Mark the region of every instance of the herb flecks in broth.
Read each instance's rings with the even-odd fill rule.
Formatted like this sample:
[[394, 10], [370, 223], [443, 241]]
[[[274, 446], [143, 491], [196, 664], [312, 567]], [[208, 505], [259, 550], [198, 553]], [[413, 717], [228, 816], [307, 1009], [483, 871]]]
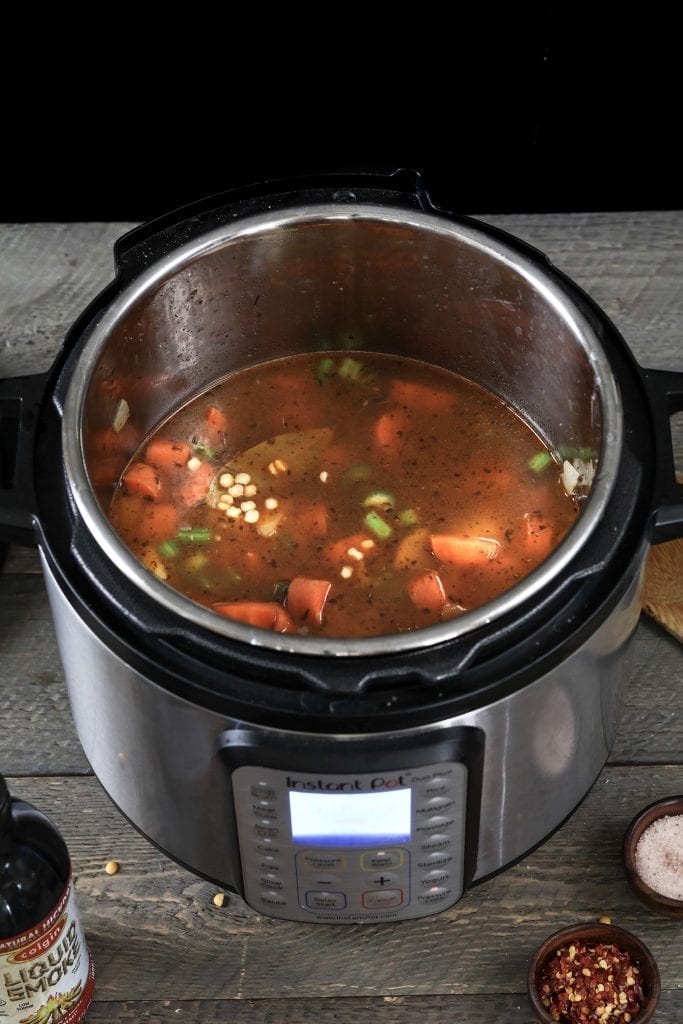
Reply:
[[[111, 505], [111, 521], [129, 547], [153, 573], [187, 597], [233, 619], [268, 630], [323, 636], [374, 636], [411, 630], [457, 616], [498, 596], [530, 572], [553, 551], [576, 519], [581, 493], [563, 458], [546, 450], [533, 430], [507, 405], [491, 393], [453, 373], [412, 360], [383, 354], [315, 353], [261, 364], [231, 375], [172, 415], [135, 455], [123, 475]], [[593, 464], [582, 451], [581, 483]]]

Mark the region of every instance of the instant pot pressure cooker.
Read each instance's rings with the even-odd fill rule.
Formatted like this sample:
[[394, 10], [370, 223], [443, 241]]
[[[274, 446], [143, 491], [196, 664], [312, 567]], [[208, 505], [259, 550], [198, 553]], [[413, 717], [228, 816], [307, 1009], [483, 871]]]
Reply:
[[[640, 611], [639, 592], [648, 546], [683, 534], [683, 488], [675, 483], [669, 416], [683, 408], [683, 373], [642, 370], [607, 317], [539, 253], [497, 229], [435, 208], [418, 175], [400, 171], [390, 176], [338, 175], [249, 187], [207, 200], [133, 231], [116, 244], [116, 278], [74, 324], [49, 375], [2, 382], [4, 448], [16, 454], [2, 498], [2, 540], [38, 544], [78, 735], [98, 779], [124, 814], [158, 847], [193, 871], [241, 894], [251, 907], [270, 916], [306, 922], [365, 923], [419, 917], [450, 907], [474, 883], [512, 863], [561, 824], [587, 792], [609, 755], [629, 667], [628, 648]], [[175, 409], [226, 374], [254, 363], [314, 349], [363, 349], [407, 355], [455, 371], [490, 389], [522, 413], [555, 452], [597, 452], [596, 476], [575, 526], [549, 558], [507, 593], [479, 609], [431, 627], [384, 637], [327, 639], [271, 633], [227, 619], [181, 596], [137, 562], [108, 524], [105, 511], [123, 467], [146, 436]], [[126, 408], [127, 419], [104, 458], [95, 441]]]

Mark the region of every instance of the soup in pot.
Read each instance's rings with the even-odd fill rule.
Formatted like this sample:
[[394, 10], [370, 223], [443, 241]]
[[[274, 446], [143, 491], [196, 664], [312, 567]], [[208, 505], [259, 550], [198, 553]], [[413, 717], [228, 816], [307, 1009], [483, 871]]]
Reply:
[[585, 452], [571, 464], [547, 448], [517, 412], [490, 392], [452, 372], [413, 360], [385, 354], [328, 352], [297, 355], [236, 371], [174, 413], [140, 448], [123, 473], [110, 508], [111, 523], [136, 556], [164, 582], [192, 600], [240, 622], [275, 631], [318, 636], [375, 636], [412, 630], [455, 617], [502, 594], [546, 559], [575, 522], [593, 463]]

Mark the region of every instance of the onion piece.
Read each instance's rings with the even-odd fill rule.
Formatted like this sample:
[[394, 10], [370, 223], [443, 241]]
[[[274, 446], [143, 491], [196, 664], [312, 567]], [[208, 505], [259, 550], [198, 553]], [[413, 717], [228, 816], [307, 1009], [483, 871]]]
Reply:
[[126, 400], [122, 398], [119, 401], [117, 406], [112, 424], [113, 429], [117, 433], [121, 431], [125, 425], [130, 415], [130, 409]]

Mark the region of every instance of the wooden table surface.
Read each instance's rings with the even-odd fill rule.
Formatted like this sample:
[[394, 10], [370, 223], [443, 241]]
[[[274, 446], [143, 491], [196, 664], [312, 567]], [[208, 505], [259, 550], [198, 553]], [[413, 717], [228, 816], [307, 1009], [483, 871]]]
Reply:
[[[622, 865], [620, 841], [635, 812], [657, 798], [683, 792], [683, 648], [651, 620], [642, 619], [636, 635], [634, 665], [618, 737], [609, 762], [581, 807], [545, 844], [503, 873], [470, 891], [454, 908], [434, 917], [383, 926], [321, 926], [290, 923], [264, 918], [231, 894], [220, 909], [212, 901], [217, 888], [175, 865], [134, 830], [114, 808], [89, 769], [74, 730], [36, 551], [11, 547], [0, 577], [0, 767], [14, 792], [50, 814], [67, 841], [73, 860], [80, 913], [96, 966], [96, 996], [87, 1019], [96, 1022], [179, 1021], [183, 1023], [328, 1022], [528, 1024], [532, 1019], [524, 987], [529, 954], [547, 934], [566, 924], [606, 915], [641, 936], [660, 963], [663, 991], [656, 1022], [683, 1022], [683, 925], [646, 910], [628, 888]], [[618, 213], [481, 216], [536, 245], [598, 301], [622, 332], [642, 366], [683, 369], [683, 212]], [[0, 378], [47, 369], [76, 315], [112, 276], [111, 243], [129, 224], [35, 224], [0, 226]], [[104, 865], [112, 857], [122, 865], [115, 877], [105, 874]]]

